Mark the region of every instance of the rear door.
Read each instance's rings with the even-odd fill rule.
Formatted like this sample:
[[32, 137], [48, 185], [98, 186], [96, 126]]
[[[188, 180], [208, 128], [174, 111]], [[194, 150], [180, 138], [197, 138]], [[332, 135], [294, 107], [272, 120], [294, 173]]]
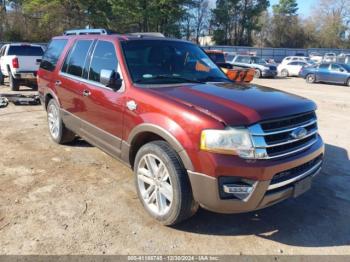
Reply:
[[85, 136], [95, 144], [103, 148], [113, 155], [120, 156], [120, 151], [122, 138], [124, 105], [123, 88], [117, 91], [105, 86], [100, 83], [100, 76], [101, 70], [111, 70], [117, 73], [121, 76], [120, 68], [117, 57], [116, 46], [114, 42], [106, 40], [98, 40], [92, 53], [89, 66], [86, 69], [86, 80], [82, 84], [82, 88], [84, 93], [88, 94], [84, 99], [84, 104], [88, 113], [84, 118], [88, 123], [83, 123], [84, 127], [82, 128]]
[[87, 120], [88, 114], [89, 114], [86, 107], [86, 100], [84, 94], [84, 86], [82, 85], [84, 69], [88, 62], [90, 53], [93, 49], [94, 41], [93, 39], [86, 39], [82, 40], [76, 40], [72, 46], [67, 56], [66, 56], [62, 67], [55, 82], [57, 93], [61, 103], [61, 108], [63, 111], [63, 118], [66, 125], [71, 129], [79, 133], [79, 130], [81, 126], [81, 120]]

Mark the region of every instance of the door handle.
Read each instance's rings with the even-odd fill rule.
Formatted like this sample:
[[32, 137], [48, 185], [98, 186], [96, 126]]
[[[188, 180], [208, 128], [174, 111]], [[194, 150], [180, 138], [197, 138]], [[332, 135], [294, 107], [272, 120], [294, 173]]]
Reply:
[[55, 82], [55, 86], [61, 86], [61, 84], [62, 84], [60, 80], [56, 80]]
[[88, 90], [84, 90], [83, 92], [83, 96], [87, 97], [91, 95], [91, 92]]

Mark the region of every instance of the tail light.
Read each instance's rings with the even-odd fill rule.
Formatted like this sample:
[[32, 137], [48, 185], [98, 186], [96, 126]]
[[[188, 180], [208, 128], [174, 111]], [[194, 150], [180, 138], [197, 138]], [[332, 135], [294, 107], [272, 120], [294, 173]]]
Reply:
[[18, 58], [13, 58], [12, 62], [12, 66], [13, 68], [18, 69], [19, 67], [19, 63]]

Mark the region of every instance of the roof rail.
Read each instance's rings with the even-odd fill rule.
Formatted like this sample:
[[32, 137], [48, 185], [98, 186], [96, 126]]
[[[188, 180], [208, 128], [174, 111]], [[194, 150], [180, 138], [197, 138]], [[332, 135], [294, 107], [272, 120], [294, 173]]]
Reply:
[[75, 29], [73, 30], [68, 30], [64, 32], [64, 35], [68, 36], [71, 35], [105, 35], [110, 34], [110, 31], [109, 31], [105, 29]]
[[128, 35], [138, 36], [141, 37], [145, 36], [154, 37], [165, 37], [164, 34], [163, 34], [159, 32], [137, 32], [135, 33], [128, 33]]

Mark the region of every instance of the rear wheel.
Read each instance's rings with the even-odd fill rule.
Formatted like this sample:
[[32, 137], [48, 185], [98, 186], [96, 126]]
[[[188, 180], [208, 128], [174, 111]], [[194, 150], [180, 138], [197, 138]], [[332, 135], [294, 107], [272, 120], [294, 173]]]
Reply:
[[14, 78], [11, 72], [9, 72], [9, 81], [10, 87], [12, 91], [18, 91], [20, 86], [20, 82], [19, 80]]
[[316, 79], [316, 78], [314, 74], [310, 74], [306, 76], [306, 81], [309, 83], [315, 83]]
[[47, 115], [49, 131], [51, 136], [52, 140], [59, 144], [63, 144], [71, 142], [75, 138], [75, 134], [73, 132], [66, 128], [61, 118], [59, 107], [57, 103], [54, 99], [51, 99], [48, 104], [47, 109]]
[[347, 81], [346, 85], [347, 83], [347, 87], [348, 85], [350, 88], [350, 77]]
[[288, 70], [284, 69], [281, 71], [281, 76], [284, 77], [288, 77], [289, 75], [289, 74]]
[[0, 85], [4, 85], [4, 77], [2, 73], [0, 71]]
[[178, 155], [170, 146], [166, 141], [154, 141], [141, 147], [136, 156], [134, 167], [136, 187], [139, 199], [148, 213], [159, 222], [165, 225], [174, 225], [192, 216], [196, 211], [198, 207], [193, 198], [190, 182], [186, 171]]

